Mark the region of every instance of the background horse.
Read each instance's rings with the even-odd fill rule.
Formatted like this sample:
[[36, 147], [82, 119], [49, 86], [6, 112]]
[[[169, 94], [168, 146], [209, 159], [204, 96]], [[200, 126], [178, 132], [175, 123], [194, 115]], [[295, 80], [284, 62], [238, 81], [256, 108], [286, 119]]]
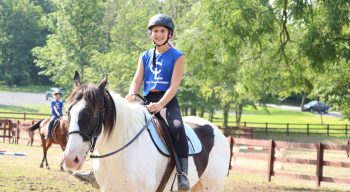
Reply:
[[[38, 122], [28, 129], [28, 131], [32, 132], [39, 128], [39, 133], [41, 138], [43, 151], [43, 158], [40, 165], [41, 169], [43, 166], [45, 160], [47, 169], [50, 169], [47, 159], [47, 152], [49, 148], [50, 148], [52, 144], [59, 144], [63, 152], [65, 148], [67, 143], [68, 124], [68, 120], [65, 116], [59, 120], [59, 124], [57, 127], [56, 124], [52, 127], [51, 135], [50, 139], [45, 139], [45, 135], [47, 134], [49, 122], [50, 119], [46, 119], [38, 121]], [[63, 165], [63, 159], [60, 164], [60, 170], [64, 172]]]
[[[93, 168], [97, 182], [103, 191], [128, 191], [132, 192], [151, 191], [156, 191], [167, 165], [169, 158], [163, 155], [158, 151], [153, 143], [149, 134], [144, 129], [150, 116], [145, 107], [135, 103], [130, 103], [120, 96], [116, 94], [109, 94], [105, 89], [107, 78], [105, 77], [99, 85], [89, 84], [80, 85], [79, 74], [76, 72], [75, 78], [76, 86], [70, 97], [72, 105], [69, 108], [69, 138], [66, 149], [64, 153], [64, 161], [67, 168], [71, 170], [78, 170], [82, 168], [88, 151], [94, 151], [95, 155], [102, 155], [116, 150], [122, 148], [120, 152], [104, 158], [97, 158], [93, 160]], [[230, 155], [229, 145], [226, 139], [220, 130], [214, 125], [207, 120], [196, 117], [185, 117], [184, 121], [190, 124], [201, 141], [203, 147], [201, 153], [189, 157], [189, 162], [188, 177], [191, 187], [191, 191], [204, 191], [217, 192], [224, 191], [225, 180], [228, 174]], [[174, 169], [171, 178], [166, 184], [165, 191], [170, 191], [171, 185], [176, 173]], [[95, 144], [94, 140], [97, 136], [96, 149], [94, 150]], [[129, 141], [133, 141], [130, 145], [126, 145]], [[173, 190], [177, 190], [176, 184]]]

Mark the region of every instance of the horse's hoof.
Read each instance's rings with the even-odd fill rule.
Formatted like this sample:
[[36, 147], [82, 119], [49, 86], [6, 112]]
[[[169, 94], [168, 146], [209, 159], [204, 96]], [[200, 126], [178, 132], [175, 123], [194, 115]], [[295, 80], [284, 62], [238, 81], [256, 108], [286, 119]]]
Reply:
[[48, 170], [50, 170], [50, 167], [47, 167]]
[[69, 170], [68, 171], [69, 174], [73, 174], [73, 172]]
[[62, 167], [60, 170], [61, 172], [65, 172], [65, 171]]
[[43, 168], [43, 165], [40, 165], [40, 168]]

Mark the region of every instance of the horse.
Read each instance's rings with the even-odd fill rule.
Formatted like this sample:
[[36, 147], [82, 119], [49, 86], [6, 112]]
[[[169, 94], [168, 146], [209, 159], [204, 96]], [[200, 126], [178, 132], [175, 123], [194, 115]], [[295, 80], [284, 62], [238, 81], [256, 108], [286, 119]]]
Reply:
[[[43, 151], [43, 158], [40, 165], [40, 168], [43, 168], [44, 164], [44, 160], [47, 164], [45, 165], [47, 169], [50, 169], [47, 159], [47, 152], [49, 148], [50, 148], [52, 144], [59, 144], [63, 152], [65, 148], [67, 143], [68, 123], [68, 119], [67, 117], [63, 117], [58, 120], [53, 126], [51, 132], [52, 137], [48, 139], [45, 139], [45, 135], [47, 134], [49, 122], [50, 118], [42, 120], [41, 120], [36, 123], [28, 129], [26, 129], [30, 132], [34, 132], [34, 131], [39, 128], [39, 132], [41, 139], [42, 144], [41, 144]], [[63, 165], [63, 158], [60, 164], [60, 170], [64, 172]]]
[[[94, 155], [90, 156], [93, 160], [93, 170], [97, 181], [102, 191], [127, 191], [131, 192], [152, 191], [158, 191], [157, 188], [161, 182], [163, 174], [166, 168], [169, 158], [161, 154], [154, 145], [149, 134], [143, 131], [151, 121], [147, 120], [151, 115], [144, 106], [138, 103], [129, 103], [126, 99], [115, 93], [110, 93], [105, 87], [107, 83], [107, 76], [98, 84], [81, 84], [80, 81], [79, 73], [75, 72], [74, 81], [74, 88], [69, 98], [71, 103], [68, 110], [69, 124], [68, 142], [63, 155], [64, 162], [67, 169], [72, 171], [81, 170], [90, 150]], [[204, 119], [197, 117], [184, 117], [183, 120], [191, 126], [201, 141], [203, 147], [201, 153], [189, 157], [188, 174], [188, 178], [190, 183], [191, 191], [204, 191], [217, 192], [224, 191], [225, 181], [229, 171], [230, 155], [230, 150], [228, 142], [222, 132], [212, 123]], [[172, 179], [166, 182], [165, 191], [170, 191], [172, 187]], [[175, 179], [176, 170], [172, 170], [171, 177]], [[178, 186], [173, 186], [175, 191]]]

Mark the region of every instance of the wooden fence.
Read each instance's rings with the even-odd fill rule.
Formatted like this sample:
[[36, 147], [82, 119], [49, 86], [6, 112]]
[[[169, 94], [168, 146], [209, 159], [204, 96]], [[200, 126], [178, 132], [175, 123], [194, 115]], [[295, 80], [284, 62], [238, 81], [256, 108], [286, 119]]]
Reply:
[[17, 112], [1, 112], [0, 110], [0, 119], [17, 119], [26, 121], [27, 120], [41, 119], [50, 117], [50, 114], [37, 113], [33, 113], [21, 112], [23, 113]]
[[[251, 166], [247, 167], [236, 165], [230, 166], [231, 171], [242, 171], [252, 173], [259, 173], [267, 175], [267, 180], [270, 181], [272, 176], [315, 181], [316, 185], [320, 186], [321, 182], [330, 182], [335, 183], [350, 184], [350, 178], [337, 178], [324, 176], [323, 172], [323, 168], [327, 166], [345, 168], [350, 168], [350, 162], [328, 161], [324, 159], [324, 153], [330, 150], [343, 151], [349, 153], [349, 140], [347, 145], [341, 145], [318, 143], [307, 143], [285, 142], [270, 140], [262, 140], [244, 139], [228, 137], [230, 141], [230, 148], [234, 159], [238, 158], [243, 159], [256, 160], [265, 161], [267, 166], [266, 170], [252, 169]], [[277, 163], [286, 163], [301, 164], [315, 166], [315, 173], [312, 175], [300, 174], [276, 171], [274, 168]], [[274, 155], [277, 151], [282, 149], [309, 149], [316, 151], [316, 157], [312, 159], [306, 159], [278, 156]], [[233, 148], [242, 147], [250, 148], [259, 147], [267, 151], [267, 153], [253, 153], [248, 150], [244, 152], [240, 152], [240, 150], [232, 150]]]
[[[350, 135], [349, 124], [308, 124], [286, 123], [268, 123], [248, 122], [241, 122], [240, 126], [231, 126], [227, 129], [237, 129], [237, 127], [245, 129], [252, 129], [252, 134], [263, 134], [268, 135], [272, 134], [299, 135], [303, 134], [308, 136], [312, 135], [316, 135], [339, 136], [346, 136]], [[234, 135], [235, 133], [233, 130], [232, 134]]]
[[4, 138], [3, 139], [3, 141], [4, 143], [7, 137], [10, 144], [11, 141], [12, 135], [12, 124], [11, 120], [0, 120], [0, 137]]
[[37, 142], [41, 142], [41, 140], [39, 139], [34, 139], [34, 135], [38, 132], [37, 130], [33, 132], [29, 132], [26, 130], [38, 121], [34, 120], [24, 120], [4, 119], [0, 119], [0, 138], [2, 137], [4, 143], [6, 138], [8, 139], [9, 143], [16, 144], [18, 144], [20, 140], [27, 143], [27, 145], [32, 145], [34, 141]]

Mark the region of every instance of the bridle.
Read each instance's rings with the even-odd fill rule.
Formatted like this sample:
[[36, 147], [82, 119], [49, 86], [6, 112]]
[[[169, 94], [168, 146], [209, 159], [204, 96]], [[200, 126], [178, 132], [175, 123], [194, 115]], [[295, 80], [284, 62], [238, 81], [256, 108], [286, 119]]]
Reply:
[[[103, 96], [99, 96], [98, 98], [100, 103], [99, 116], [98, 123], [93, 132], [91, 136], [79, 130], [77, 131], [72, 131], [67, 134], [67, 137], [72, 134], [78, 134], [90, 142], [90, 146], [88, 151], [86, 151], [86, 155], [90, 150], [91, 154], [94, 151], [97, 139], [100, 134], [102, 130], [102, 126], [104, 118], [105, 110], [104, 100]], [[120, 148], [109, 153], [102, 155], [90, 155], [90, 158], [104, 158], [115, 154], [121, 151], [126, 148], [138, 138], [141, 134], [147, 128], [149, 123], [152, 121], [152, 117], [148, 119], [147, 120], [147, 116], [145, 113], [145, 120], [146, 124], [143, 127], [130, 141]], [[136, 96], [141, 98], [144, 103], [147, 103], [146, 99], [138, 94], [135, 94]], [[110, 93], [106, 90], [107, 94], [111, 97]], [[69, 112], [68, 110], [68, 115], [70, 115]]]
[[[98, 119], [98, 123], [94, 129], [93, 128], [93, 133], [90, 135], [87, 134], [79, 130], [75, 131], [72, 131], [67, 134], [67, 137], [72, 134], [78, 134], [84, 138], [82, 139], [88, 140], [90, 143], [90, 147], [88, 151], [86, 153], [89, 151], [92, 153], [94, 151], [97, 139], [100, 134], [102, 130], [102, 126], [104, 118], [105, 113], [105, 109], [104, 100], [103, 96], [99, 96], [98, 99], [100, 104], [99, 111]], [[107, 90], [107, 94], [110, 95], [108, 91]], [[68, 114], [70, 117], [70, 114], [68, 110]]]

